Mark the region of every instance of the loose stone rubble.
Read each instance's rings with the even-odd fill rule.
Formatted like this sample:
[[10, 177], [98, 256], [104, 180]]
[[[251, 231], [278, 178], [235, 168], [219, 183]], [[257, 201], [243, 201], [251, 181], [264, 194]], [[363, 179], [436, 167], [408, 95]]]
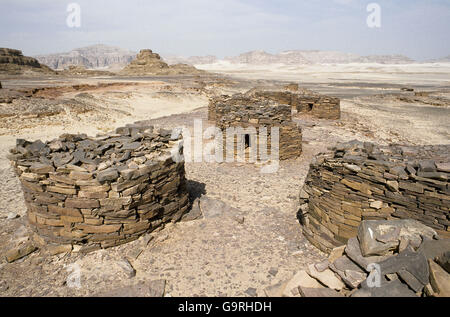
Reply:
[[174, 161], [174, 154], [183, 155], [182, 139], [172, 138], [170, 132], [150, 126], [128, 125], [117, 129], [115, 134], [102, 135], [92, 138], [85, 135], [64, 135], [50, 142], [17, 140], [17, 146], [11, 150], [10, 158], [21, 183], [28, 211], [28, 219], [32, 229], [48, 243], [59, 245], [81, 245], [88, 251], [115, 246], [135, 240], [144, 233], [151, 232], [165, 223], [178, 221], [190, 206], [185, 177], [184, 162]]
[[[450, 145], [442, 145], [417, 147], [407, 146], [379, 146], [369, 143], [354, 141], [333, 147], [328, 153], [319, 154], [311, 165], [305, 184], [300, 193], [299, 217], [304, 227], [303, 232], [310, 242], [323, 251], [328, 253], [334, 248], [343, 244], [358, 233], [358, 227], [362, 220], [378, 220], [398, 218], [403, 219], [415, 219], [448, 237], [450, 213], [450, 186], [449, 182], [450, 170]], [[386, 228], [386, 237], [381, 241], [386, 243], [391, 236], [402, 236], [401, 232], [391, 232]], [[371, 253], [364, 248], [366, 255]]]
[[[311, 264], [306, 271], [299, 271], [289, 281], [268, 287], [265, 292], [269, 296], [300, 297], [426, 297], [432, 296], [439, 297], [449, 297], [450, 271], [445, 269], [448, 264], [448, 256], [445, 264], [439, 264], [439, 260], [450, 253], [450, 239], [441, 239], [433, 230], [413, 220], [362, 221], [358, 236], [350, 238], [346, 246], [333, 249], [329, 259], [321, 263]], [[397, 238], [398, 247], [385, 256], [364, 256], [362, 240], [374, 245], [379, 243], [380, 236], [365, 236], [366, 230], [372, 230], [379, 233], [384, 231], [386, 227], [393, 228], [404, 233], [407, 239]], [[416, 236], [421, 237], [421, 242], [417, 245]], [[401, 241], [407, 241], [403, 247]]]

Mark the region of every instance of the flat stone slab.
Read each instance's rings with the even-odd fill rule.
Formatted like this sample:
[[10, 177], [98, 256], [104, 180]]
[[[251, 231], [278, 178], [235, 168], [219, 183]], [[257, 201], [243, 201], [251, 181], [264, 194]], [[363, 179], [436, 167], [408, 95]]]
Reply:
[[339, 275], [339, 276], [344, 282], [348, 286], [353, 289], [358, 287], [367, 277], [367, 273], [363, 270], [356, 264], [346, 256], [341, 256], [343, 257], [338, 258], [334, 263], [330, 264], [330, 269], [334, 272]]
[[450, 275], [445, 270], [432, 260], [428, 260], [430, 272], [430, 283], [435, 293], [440, 297], [450, 297]]
[[329, 269], [324, 270], [326, 271], [321, 272], [317, 271], [314, 264], [310, 264], [312, 265], [309, 265], [307, 273], [312, 277], [316, 279], [326, 286], [332, 289], [337, 290], [341, 290], [346, 287], [345, 286], [343, 282], [336, 276], [334, 272]]
[[232, 207], [220, 200], [211, 198], [206, 196], [201, 196], [199, 204], [201, 213], [205, 219], [211, 219], [221, 217], [232, 217], [236, 218], [237, 217], [242, 216], [242, 212], [238, 209]]
[[183, 215], [182, 220], [183, 221], [192, 221], [197, 220], [203, 218], [203, 216], [200, 207], [200, 201], [201, 200], [197, 199], [193, 202], [191, 209], [188, 212]]
[[6, 261], [10, 263], [20, 259], [36, 251], [37, 247], [30, 243], [26, 243], [13, 249], [12, 249], [6, 253]]
[[417, 295], [407, 286], [398, 280], [393, 280], [395, 281], [388, 282], [383, 285], [379, 287], [368, 288], [367, 286], [360, 289], [353, 293], [351, 297], [417, 297]]
[[442, 239], [438, 240], [427, 240], [423, 242], [417, 251], [418, 252], [423, 254], [427, 259], [431, 259], [433, 260], [438, 257], [442, 257], [445, 253], [450, 252], [450, 239]]
[[335, 260], [339, 258], [344, 254], [346, 247], [344, 244], [343, 246], [337, 247], [332, 250], [330, 254], [328, 259], [329, 263], [333, 263]]
[[412, 274], [406, 270], [400, 270], [397, 274], [403, 282], [407, 284], [415, 293], [422, 291], [425, 285], [424, 285]]
[[332, 289], [326, 288], [314, 288], [300, 287], [299, 290], [301, 296], [304, 297], [309, 297], [313, 298], [317, 297], [321, 298], [326, 297], [330, 298], [331, 297], [344, 297], [343, 295], [339, 293]]
[[287, 297], [291, 297], [293, 295], [292, 290], [300, 287], [313, 288], [324, 288], [324, 286], [318, 282], [315, 278], [310, 277], [306, 271], [302, 270], [302, 271], [297, 272], [291, 280], [289, 280], [284, 289], [283, 294], [283, 295]]
[[427, 260], [423, 254], [415, 252], [411, 249], [407, 249], [399, 254], [379, 263], [382, 274], [398, 273], [403, 270], [404, 270], [410, 273], [424, 286], [429, 283], [429, 269], [427, 264]]
[[413, 246], [419, 247], [423, 240], [426, 239], [432, 240], [437, 234], [434, 230], [415, 220], [405, 219], [407, 220], [395, 220], [381, 221], [375, 220], [362, 222], [358, 230], [358, 239], [360, 242], [361, 251], [363, 256], [381, 256], [389, 254], [398, 249], [400, 244], [401, 240], [406, 240]]

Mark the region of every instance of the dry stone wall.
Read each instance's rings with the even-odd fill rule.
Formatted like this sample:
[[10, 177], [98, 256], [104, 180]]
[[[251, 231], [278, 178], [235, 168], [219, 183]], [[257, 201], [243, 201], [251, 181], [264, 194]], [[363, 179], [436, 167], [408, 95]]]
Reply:
[[208, 108], [208, 120], [212, 121], [216, 121], [216, 109], [225, 103], [233, 105], [243, 104], [245, 102], [250, 103], [254, 103], [266, 101], [271, 101], [280, 104], [288, 105], [298, 113], [307, 113], [319, 118], [326, 119], [336, 120], [340, 119], [340, 99], [338, 98], [323, 95], [304, 89], [299, 90], [298, 85], [293, 84], [285, 87], [279, 90], [268, 90], [255, 88], [250, 90], [244, 94], [238, 94], [231, 96], [226, 95], [217, 97], [211, 99]]
[[190, 206], [185, 177], [184, 162], [175, 162], [172, 157], [172, 153], [182, 153], [182, 139], [172, 139], [169, 131], [133, 125], [118, 129], [112, 134], [90, 138], [85, 135], [64, 135], [59, 138], [49, 142], [17, 140], [17, 146], [11, 150], [10, 158], [17, 174], [20, 179], [28, 209], [28, 217], [31, 227], [49, 243], [83, 245], [89, 248], [106, 248], [122, 244], [136, 239], [141, 235], [151, 231], [167, 222], [179, 220]]
[[257, 89], [250, 90], [247, 94], [248, 95], [261, 100], [271, 100], [278, 103], [290, 105], [297, 113], [305, 113], [310, 114], [318, 118], [336, 120], [340, 119], [340, 99], [338, 98], [323, 95], [304, 89], [300, 90], [296, 90], [294, 86], [288, 86], [283, 90], [270, 91]]
[[[242, 132], [237, 132], [233, 139], [225, 132], [223, 141], [224, 153], [226, 155], [227, 142], [233, 142], [234, 154], [238, 156], [238, 148], [240, 143], [243, 147], [248, 146], [246, 156], [249, 159], [252, 149], [256, 152], [257, 160], [264, 160], [259, 154], [264, 153], [270, 156], [272, 147], [272, 128], [276, 126], [279, 130], [279, 158], [282, 160], [293, 158], [300, 156], [302, 151], [302, 130], [292, 120], [292, 115], [291, 106], [284, 104], [279, 104], [273, 101], [254, 98], [241, 94], [237, 94], [231, 97], [227, 96], [213, 100], [210, 104], [209, 118], [215, 121], [217, 126], [224, 132], [231, 128], [242, 127]], [[264, 128], [266, 133], [262, 132]]]
[[448, 236], [450, 219], [450, 145], [423, 146], [419, 147], [403, 146], [379, 146], [369, 143], [355, 141], [339, 145], [326, 153], [319, 154], [313, 162], [303, 188], [300, 193], [300, 218], [304, 226], [304, 234], [314, 245], [327, 253], [335, 247], [343, 245], [348, 239], [357, 236], [357, 229], [362, 220], [379, 220], [396, 218], [414, 219]]
[[325, 119], [329, 119], [336, 120], [340, 119], [340, 99], [338, 98], [326, 96], [322, 96], [304, 96], [297, 98], [298, 102], [296, 108], [298, 113], [308, 113], [318, 118]]

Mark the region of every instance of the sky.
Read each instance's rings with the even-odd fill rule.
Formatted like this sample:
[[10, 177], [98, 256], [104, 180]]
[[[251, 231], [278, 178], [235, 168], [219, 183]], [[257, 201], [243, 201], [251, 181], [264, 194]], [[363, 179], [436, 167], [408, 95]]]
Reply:
[[[136, 51], [147, 47], [163, 55], [193, 56], [214, 55], [219, 57], [234, 56], [247, 51], [258, 50], [275, 53], [287, 50], [331, 50], [363, 55], [402, 54], [417, 60], [438, 58], [450, 55], [450, 0], [259, 0], [70, 0], [0, 0], [0, 46], [21, 49], [25, 55], [33, 55], [64, 52], [80, 47], [96, 44], [103, 44], [117, 46]], [[380, 27], [370, 28], [366, 20], [371, 13], [366, 10], [369, 3], [377, 3], [381, 11]], [[70, 13], [66, 10], [70, 3], [78, 3], [80, 10], [80, 27], [68, 27], [67, 20]]]

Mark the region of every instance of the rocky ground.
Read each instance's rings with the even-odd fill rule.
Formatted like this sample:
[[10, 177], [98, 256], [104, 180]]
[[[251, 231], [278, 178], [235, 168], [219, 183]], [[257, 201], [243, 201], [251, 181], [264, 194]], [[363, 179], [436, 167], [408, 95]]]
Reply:
[[[304, 152], [301, 158], [282, 162], [277, 173], [260, 174], [260, 166], [235, 163], [186, 163], [186, 170], [192, 199], [199, 198], [203, 218], [169, 225], [159, 232], [155, 232], [127, 245], [87, 254], [74, 252], [51, 255], [43, 248], [13, 263], [7, 263], [3, 255], [10, 249], [29, 238], [24, 215], [26, 211], [18, 181], [4, 156], [18, 137], [47, 139], [56, 137], [63, 132], [85, 132], [91, 134], [140, 120], [150, 119], [150, 123], [170, 128], [184, 125], [192, 128], [194, 119], [203, 119], [206, 127], [208, 97], [215, 93], [230, 93], [244, 90], [256, 82], [228, 80], [222, 82], [210, 81], [203, 85], [187, 85], [190, 81], [152, 80], [132, 86], [108, 87], [79, 92], [66, 92], [51, 102], [63, 109], [60, 113], [45, 117], [30, 118], [19, 115], [0, 118], [2, 144], [0, 154], [0, 198], [3, 203], [0, 214], [0, 295], [5, 296], [72, 296], [120, 295], [127, 290], [132, 294], [142, 285], [150, 286], [152, 294], [171, 296], [265, 296], [267, 287], [289, 280], [295, 273], [327, 258], [303, 237], [295, 212], [295, 204], [313, 155], [338, 142], [356, 139], [386, 144], [392, 142], [419, 144], [448, 143], [450, 130], [445, 120], [450, 110], [447, 106], [428, 105], [415, 102], [405, 107], [399, 103], [378, 105], [378, 97], [349, 98], [342, 101], [342, 119], [338, 121], [320, 120], [304, 115], [294, 118], [303, 128]], [[87, 112], [74, 114], [59, 98], [73, 100], [86, 98], [94, 101], [86, 106]], [[73, 269], [78, 267], [81, 271], [80, 288], [70, 287]], [[0, 104], [0, 110], [7, 114], [11, 105]], [[390, 108], [402, 117], [398, 120], [389, 115]], [[424, 108], [428, 116], [419, 115]], [[50, 102], [48, 96], [39, 101]]]

